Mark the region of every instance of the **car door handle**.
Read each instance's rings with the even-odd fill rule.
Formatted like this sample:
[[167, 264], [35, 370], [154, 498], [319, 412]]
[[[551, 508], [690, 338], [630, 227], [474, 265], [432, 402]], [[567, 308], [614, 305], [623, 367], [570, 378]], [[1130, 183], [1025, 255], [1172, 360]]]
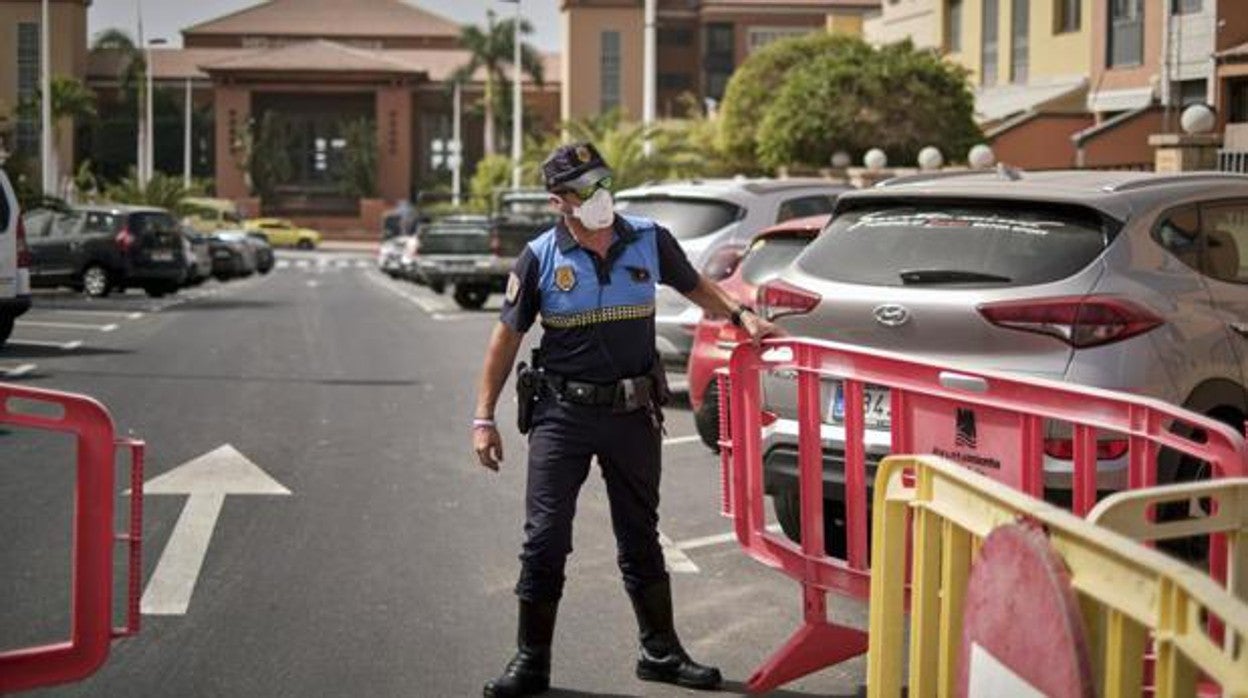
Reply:
[[1233, 331], [1243, 337], [1248, 338], [1248, 323], [1237, 322], [1228, 323], [1228, 327]]

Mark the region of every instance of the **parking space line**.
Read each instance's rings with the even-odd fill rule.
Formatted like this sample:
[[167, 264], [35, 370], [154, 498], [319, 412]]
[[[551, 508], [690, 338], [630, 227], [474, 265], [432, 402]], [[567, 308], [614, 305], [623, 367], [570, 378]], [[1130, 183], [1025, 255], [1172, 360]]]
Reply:
[[7, 378], [16, 378], [29, 373], [33, 371], [37, 368], [37, 364], [28, 363], [26, 364], [22, 364], [12, 368], [3, 369], [3, 376]]
[[[735, 532], [728, 532], [726, 533], [710, 535], [691, 539], [677, 543], [673, 543], [673, 547], [681, 551], [689, 551], [707, 547], [711, 547], [735, 541], [737, 537]], [[766, 527], [766, 530], [772, 532], [779, 532], [782, 530], [778, 524], [771, 524]]]
[[702, 439], [699, 435], [689, 435], [687, 436], [672, 437], [663, 440], [662, 445], [667, 446], [698, 442]]
[[660, 530], [658, 536], [664, 556], [667, 569], [671, 573], [694, 574], [700, 571], [696, 564], [669, 538]]
[[44, 347], [59, 348], [67, 351], [79, 348], [84, 343], [80, 340], [66, 342], [58, 342], [10, 338], [7, 343], [18, 346], [25, 346]]
[[82, 309], [46, 308], [35, 306], [34, 311], [40, 313], [49, 313], [61, 315], [101, 316], [112, 317], [116, 317], [128, 319], [138, 319], [144, 316], [143, 312]]
[[111, 332], [117, 329], [118, 325], [114, 323], [103, 325], [67, 322], [55, 322], [18, 319], [15, 324], [20, 327], [79, 330], [97, 330], [101, 332]]

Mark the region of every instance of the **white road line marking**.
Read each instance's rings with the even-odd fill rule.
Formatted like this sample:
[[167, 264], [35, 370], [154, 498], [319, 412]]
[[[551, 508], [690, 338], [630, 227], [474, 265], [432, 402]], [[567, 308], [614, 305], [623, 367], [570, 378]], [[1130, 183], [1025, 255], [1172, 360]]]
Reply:
[[61, 322], [55, 322], [18, 319], [15, 324], [19, 327], [41, 328], [52, 329], [89, 330], [97, 330], [103, 332], [110, 332], [116, 330], [119, 325], [113, 324], [99, 325], [83, 323]]
[[292, 265], [289, 260], [278, 260], [275, 266], [279, 269], [284, 269]]
[[295, 261], [295, 265], [298, 267], [303, 268], [310, 266], [312, 260], [304, 259], [300, 259]]
[[[706, 547], [710, 547], [736, 541], [737, 537], [735, 532], [727, 532], [729, 533], [716, 534], [695, 538], [680, 542], [674, 543], [674, 547], [681, 551], [688, 551]], [[766, 530], [774, 533], [782, 530], [778, 524], [767, 525]]]
[[139, 319], [145, 316], [143, 312], [133, 312], [126, 315], [127, 319]]
[[81, 341], [57, 342], [10, 338], [7, 343], [18, 346], [23, 346], [46, 347], [57, 348], [68, 351], [79, 348], [84, 343]]
[[315, 288], [319, 286], [319, 282], [314, 280], [310, 280], [306, 282], [306, 283], [309, 288]]
[[701, 437], [697, 435], [689, 435], [687, 436], [673, 437], [663, 440], [662, 445], [665, 446], [677, 445], [696, 442], [701, 442]]
[[355, 265], [356, 268], [367, 268], [371, 265], [369, 260], [359, 259], [361, 260], [356, 260]]
[[130, 319], [137, 319], [143, 316], [142, 312], [101, 310], [87, 309], [75, 309], [47, 308], [36, 306], [35, 311], [41, 314], [46, 313], [61, 315], [105, 316], [109, 316]]
[[667, 569], [670, 573], [694, 574], [700, 571], [696, 564], [672, 541], [660, 530], [658, 534], [664, 556]]
[[454, 321], [468, 319], [493, 319], [498, 316], [490, 312], [474, 312], [452, 313], [438, 312], [433, 314], [432, 318], [436, 321]]
[[372, 274], [366, 274], [364, 278], [368, 278], [370, 282], [403, 299], [415, 305], [426, 313], [432, 316], [439, 314], [439, 309], [429, 304], [426, 300], [413, 295], [408, 294], [391, 285], [384, 280]]
[[37, 368], [37, 364], [28, 363], [26, 364], [22, 364], [13, 368], [5, 370], [4, 376], [10, 378], [15, 378], [29, 373], [33, 371]]

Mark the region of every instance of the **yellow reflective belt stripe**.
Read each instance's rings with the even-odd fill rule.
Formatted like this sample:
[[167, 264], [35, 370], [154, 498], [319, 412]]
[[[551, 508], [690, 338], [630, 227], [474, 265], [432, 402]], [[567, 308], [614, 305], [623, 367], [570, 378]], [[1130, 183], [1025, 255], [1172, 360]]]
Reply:
[[655, 308], [653, 304], [644, 305], [616, 306], [596, 309], [578, 313], [562, 315], [544, 316], [542, 321], [544, 327], [557, 329], [564, 329], [624, 320], [648, 318], [654, 316]]

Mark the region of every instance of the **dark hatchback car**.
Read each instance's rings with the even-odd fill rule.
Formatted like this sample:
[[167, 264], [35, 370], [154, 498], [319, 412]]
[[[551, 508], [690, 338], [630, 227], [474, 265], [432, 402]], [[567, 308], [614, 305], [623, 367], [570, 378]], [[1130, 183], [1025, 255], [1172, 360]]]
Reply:
[[184, 283], [188, 264], [178, 223], [171, 214], [160, 208], [125, 206], [91, 206], [62, 212], [36, 211], [27, 215], [26, 222], [30, 251], [32, 256], [31, 279], [33, 287], [69, 286], [95, 297], [107, 296], [111, 291], [137, 287], [156, 297], [176, 292]]

